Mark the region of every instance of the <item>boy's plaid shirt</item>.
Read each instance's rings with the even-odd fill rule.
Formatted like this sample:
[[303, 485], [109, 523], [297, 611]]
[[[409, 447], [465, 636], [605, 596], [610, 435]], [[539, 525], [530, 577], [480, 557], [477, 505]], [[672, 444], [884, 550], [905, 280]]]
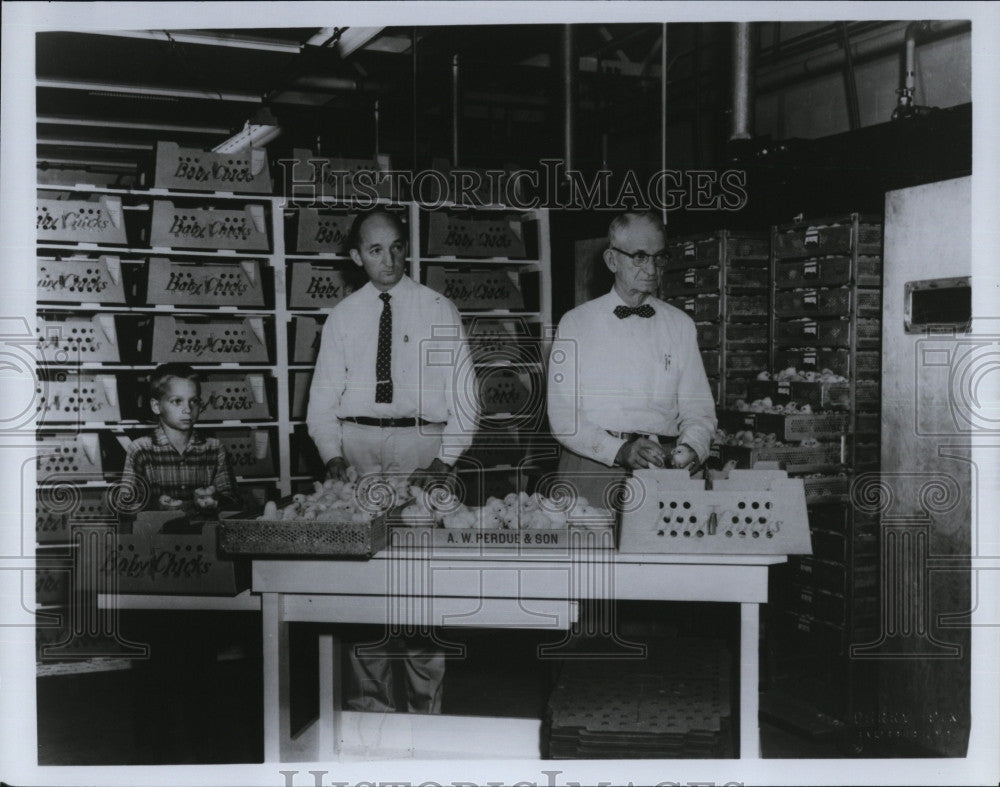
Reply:
[[195, 489], [215, 485], [215, 498], [221, 507], [239, 506], [235, 479], [224, 448], [216, 438], [202, 436], [195, 430], [183, 453], [179, 453], [170, 442], [161, 426], [157, 426], [152, 435], [139, 438], [129, 446], [122, 478], [129, 494], [119, 497], [118, 506], [128, 513], [158, 508], [160, 495], [168, 495], [172, 498], [187, 501], [193, 500]]

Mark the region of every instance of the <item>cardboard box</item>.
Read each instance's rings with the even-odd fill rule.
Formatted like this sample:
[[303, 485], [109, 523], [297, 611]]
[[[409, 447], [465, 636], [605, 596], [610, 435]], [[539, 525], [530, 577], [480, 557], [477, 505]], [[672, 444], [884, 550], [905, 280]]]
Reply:
[[38, 544], [67, 543], [71, 540], [70, 523], [80, 521], [108, 521], [114, 516], [107, 505], [104, 491], [99, 489], [89, 489], [62, 484], [38, 487], [36, 494], [36, 540]]
[[427, 255], [523, 259], [526, 255], [524, 232], [524, 223], [515, 213], [510, 216], [499, 214], [486, 218], [473, 218], [440, 211], [429, 213]]
[[282, 159], [278, 162], [283, 167], [284, 191], [293, 202], [301, 196], [311, 201], [319, 199], [341, 199], [354, 196], [367, 201], [392, 199], [399, 200], [401, 195], [393, 193], [393, 184], [389, 178], [380, 175], [392, 169], [389, 155], [380, 155], [376, 158], [349, 158], [314, 155], [311, 150], [295, 148], [292, 152], [291, 160]]
[[151, 257], [149, 263], [146, 301], [149, 305], [216, 306], [227, 305], [250, 306], [265, 306], [265, 299], [261, 260], [245, 260], [238, 262], [223, 262], [211, 260], [178, 261], [160, 257]]
[[295, 316], [291, 324], [292, 363], [315, 363], [318, 355], [325, 316], [320, 317], [302, 316]]
[[266, 333], [267, 322], [261, 317], [230, 317], [226, 318], [157, 316], [154, 321], [151, 357], [159, 363], [171, 361], [180, 361], [192, 363], [219, 362], [254, 363], [269, 361], [269, 344]]
[[40, 185], [65, 186], [73, 187], [80, 186], [125, 189], [140, 188], [144, 186], [144, 174], [140, 171], [127, 172], [116, 169], [110, 169], [103, 171], [97, 166], [84, 167], [49, 163], [43, 159], [39, 159], [36, 168], [36, 183]]
[[39, 360], [49, 363], [68, 364], [87, 362], [118, 362], [122, 361], [115, 316], [108, 314], [98, 314], [90, 316], [46, 314], [38, 317], [36, 326]]
[[114, 304], [123, 304], [127, 303], [126, 285], [122, 275], [122, 267], [119, 257], [111, 255], [102, 255], [98, 258], [76, 257], [65, 259], [54, 259], [38, 258], [36, 297], [39, 302]]
[[216, 436], [228, 454], [230, 463], [235, 475], [243, 477], [268, 477], [278, 474], [273, 448], [273, 437], [270, 429], [262, 428], [260, 429], [238, 429], [219, 431]]
[[355, 215], [342, 213], [338, 214], [322, 213], [316, 208], [300, 208], [297, 212], [296, 243], [295, 248], [296, 252], [312, 252], [344, 255], [348, 255], [347, 238]]
[[73, 479], [92, 480], [102, 477], [104, 468], [104, 458], [99, 435], [96, 431], [76, 434], [42, 435], [37, 438], [38, 454], [36, 461], [37, 482], [41, 485], [44, 481]]
[[238, 562], [217, 553], [218, 522], [207, 522], [193, 525], [194, 532], [182, 534], [163, 534], [162, 528], [172, 529], [184, 523], [185, 517], [169, 512], [145, 512], [137, 516], [130, 533], [116, 533], [111, 549], [99, 556], [98, 577], [105, 588], [128, 594], [166, 594], [234, 596], [249, 587], [249, 566], [244, 562]]
[[540, 338], [537, 324], [529, 325], [524, 319], [503, 319], [475, 318], [466, 322], [466, 326], [470, 352], [474, 361], [481, 364], [502, 364], [541, 363], [542, 359], [541, 355]]
[[39, 241], [62, 241], [104, 244], [127, 244], [127, 239], [121, 197], [109, 195], [103, 195], [93, 200], [65, 200], [38, 198], [36, 216], [37, 237]]
[[156, 146], [156, 158], [154, 178], [154, 188], [194, 191], [270, 194], [272, 189], [266, 148], [253, 148], [242, 153], [217, 153], [198, 148], [184, 147], [170, 141], [157, 141]]
[[289, 266], [289, 308], [329, 308], [334, 306], [354, 291], [353, 283], [345, 274], [344, 265], [354, 266], [354, 262], [326, 264], [319, 264], [311, 262], [291, 262]]
[[460, 309], [474, 309], [489, 310], [498, 309], [521, 310], [525, 308], [525, 302], [518, 284], [518, 275], [516, 271], [502, 270], [480, 270], [454, 269], [432, 265], [427, 267], [427, 286], [445, 295]]
[[35, 389], [37, 405], [36, 412], [39, 426], [54, 423], [74, 423], [120, 421], [122, 417], [119, 401], [117, 380], [114, 375], [84, 373], [71, 369], [41, 373]]
[[38, 605], [49, 605], [66, 606], [69, 601], [72, 573], [70, 568], [37, 568], [35, 572], [35, 600]]
[[204, 406], [200, 416], [201, 421], [244, 420], [265, 420], [271, 418], [272, 414], [267, 387], [269, 380], [264, 374], [248, 373], [246, 374], [211, 374], [204, 379], [201, 385], [201, 396]]
[[543, 394], [541, 390], [541, 381], [537, 376], [504, 368], [481, 370], [478, 378], [480, 399], [483, 413], [487, 415], [522, 415], [532, 412], [541, 406]]
[[265, 205], [260, 203], [248, 203], [241, 209], [228, 209], [177, 207], [170, 201], [154, 200], [150, 242], [151, 247], [268, 251], [269, 241]]

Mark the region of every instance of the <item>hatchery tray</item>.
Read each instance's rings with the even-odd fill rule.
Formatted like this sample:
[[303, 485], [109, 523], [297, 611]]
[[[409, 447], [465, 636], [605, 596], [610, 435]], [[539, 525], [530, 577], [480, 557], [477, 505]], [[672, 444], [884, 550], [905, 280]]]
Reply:
[[[386, 547], [387, 540], [386, 518], [380, 516], [367, 523], [294, 519], [289, 521], [255, 519], [245, 511], [235, 517], [221, 520], [219, 524], [219, 549], [231, 555], [317, 558], [322, 557], [351, 557], [368, 559]], [[291, 497], [278, 502], [280, 507], [291, 502]]]

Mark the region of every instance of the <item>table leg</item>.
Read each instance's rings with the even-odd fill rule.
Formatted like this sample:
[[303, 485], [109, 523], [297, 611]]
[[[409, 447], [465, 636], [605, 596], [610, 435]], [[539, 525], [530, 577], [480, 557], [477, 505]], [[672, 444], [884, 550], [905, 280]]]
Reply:
[[755, 603], [741, 603], [740, 640], [740, 702], [739, 707], [740, 729], [740, 759], [760, 759], [759, 712], [759, 605]]
[[261, 600], [262, 618], [263, 668], [264, 762], [281, 762], [282, 742], [290, 738], [289, 675], [289, 653], [288, 624], [282, 620], [280, 593], [264, 593]]
[[339, 734], [341, 729], [342, 708], [341, 663], [341, 644], [339, 639], [329, 634], [320, 634], [318, 666], [319, 674], [319, 714], [318, 749], [320, 760], [337, 756]]

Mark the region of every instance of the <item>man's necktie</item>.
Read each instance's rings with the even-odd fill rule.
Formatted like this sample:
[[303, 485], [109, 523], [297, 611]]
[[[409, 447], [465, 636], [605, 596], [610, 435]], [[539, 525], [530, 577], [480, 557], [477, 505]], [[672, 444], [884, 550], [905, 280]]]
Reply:
[[379, 322], [377, 355], [376, 362], [376, 380], [375, 403], [391, 403], [393, 399], [393, 387], [391, 373], [392, 310], [390, 304], [391, 294], [384, 292], [378, 295], [383, 302], [383, 307]]
[[623, 305], [619, 305], [614, 308], [614, 315], [620, 319], [625, 319], [632, 315], [636, 315], [642, 318], [650, 318], [656, 313], [651, 305], [646, 304], [636, 307], [628, 307]]

